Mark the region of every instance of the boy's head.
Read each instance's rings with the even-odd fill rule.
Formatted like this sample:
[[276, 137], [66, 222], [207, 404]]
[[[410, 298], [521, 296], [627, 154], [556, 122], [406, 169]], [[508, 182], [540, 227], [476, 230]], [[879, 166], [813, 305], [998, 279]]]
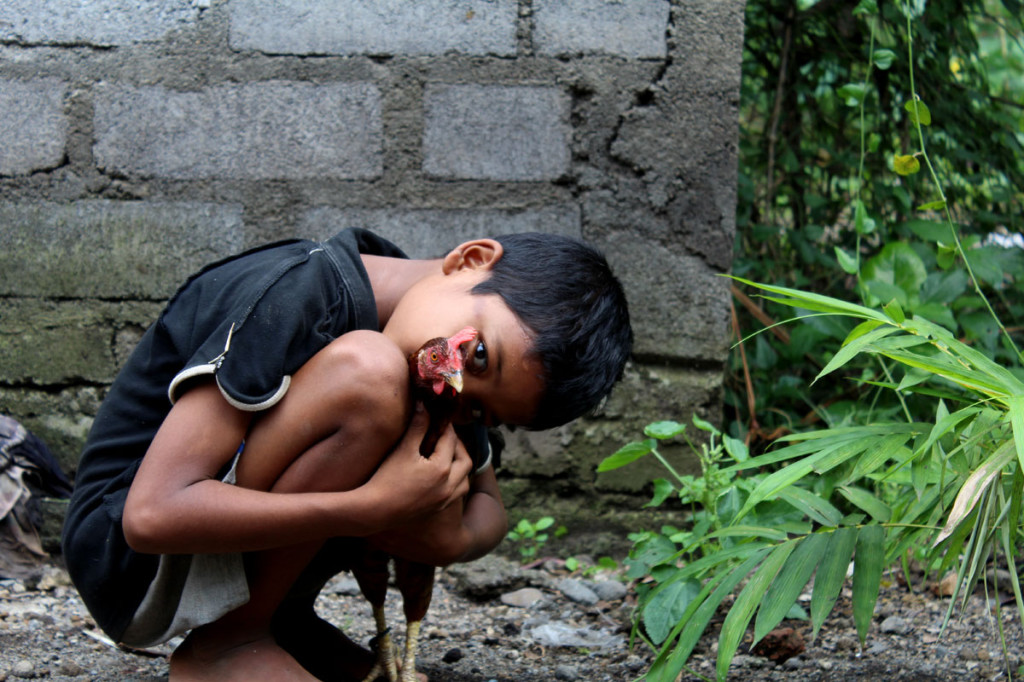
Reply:
[[490, 277], [474, 286], [472, 294], [497, 294], [533, 335], [533, 353], [539, 358], [544, 370], [544, 392], [534, 418], [527, 428], [546, 429], [564, 424], [593, 410], [610, 391], [620, 377], [631, 350], [633, 338], [624, 291], [601, 253], [582, 242], [562, 236], [539, 233], [525, 233], [496, 237], [503, 249], [500, 259], [493, 264]]

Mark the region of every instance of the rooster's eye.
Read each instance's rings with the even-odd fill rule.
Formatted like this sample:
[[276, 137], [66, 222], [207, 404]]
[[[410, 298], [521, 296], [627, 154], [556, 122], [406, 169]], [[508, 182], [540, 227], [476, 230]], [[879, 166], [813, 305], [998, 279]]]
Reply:
[[478, 339], [471, 355], [468, 359], [471, 370], [475, 372], [483, 372], [487, 367], [487, 350], [483, 341]]

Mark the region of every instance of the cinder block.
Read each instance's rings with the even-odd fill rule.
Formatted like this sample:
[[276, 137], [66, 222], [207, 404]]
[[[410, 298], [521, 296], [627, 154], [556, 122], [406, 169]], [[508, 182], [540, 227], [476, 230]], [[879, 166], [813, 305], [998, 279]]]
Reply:
[[621, 232], [610, 236], [598, 245], [605, 253], [613, 270], [621, 279], [630, 304], [630, 317], [636, 336], [633, 350], [636, 355], [720, 363], [727, 354], [729, 342], [729, 280], [721, 276], [698, 257], [675, 251], [626, 232]]
[[188, 0], [94, 0], [69, 2], [65, 0], [3, 0], [0, 4], [0, 40], [29, 45], [78, 45], [115, 46], [157, 40], [169, 33], [195, 22], [199, 14], [198, 3]]
[[274, 54], [321, 54], [438, 55], [448, 52], [479, 55], [486, 54], [507, 56], [516, 54], [517, 0], [415, 0], [292, 0], [233, 0], [228, 7], [230, 14], [230, 45], [237, 49], [254, 50]]
[[20, 175], [43, 169], [57, 167], [63, 160], [68, 128], [68, 122], [63, 110], [63, 103], [67, 88], [65, 83], [56, 79], [45, 78], [28, 81], [0, 80], [0, 175]]
[[567, 94], [555, 87], [472, 85], [431, 86], [425, 93], [424, 170], [430, 175], [441, 178], [520, 181], [541, 181], [557, 179], [569, 170], [571, 129], [568, 121], [570, 104]]
[[534, 31], [534, 47], [540, 55], [566, 55], [596, 53], [617, 55], [629, 58], [663, 58], [667, 55], [666, 34], [669, 18], [670, 0], [575, 0], [568, 2], [561, 0], [535, 0], [533, 5]]
[[185, 278], [209, 262], [239, 251], [245, 242], [241, 206], [204, 203], [121, 202], [92, 200], [66, 204], [46, 203], [0, 203], [0, 296], [127, 299], [132, 298], [159, 300], [169, 297]]
[[534, 231], [555, 233], [577, 238], [581, 237], [580, 212], [576, 205], [567, 204], [542, 208], [518, 210], [479, 209], [439, 210], [364, 209], [321, 207], [309, 211], [301, 221], [298, 232], [307, 238], [324, 239], [345, 227], [361, 227], [369, 229], [395, 243], [412, 258], [429, 258], [440, 257], [457, 244], [471, 239]]
[[225, 85], [194, 92], [180, 92], [161, 87], [106, 86], [98, 89], [95, 100], [95, 155], [98, 166], [118, 172], [176, 179], [219, 178], [250, 180], [331, 178], [372, 179], [382, 174], [382, 133], [380, 91], [369, 83], [310, 83], [274, 81], [244, 85]]

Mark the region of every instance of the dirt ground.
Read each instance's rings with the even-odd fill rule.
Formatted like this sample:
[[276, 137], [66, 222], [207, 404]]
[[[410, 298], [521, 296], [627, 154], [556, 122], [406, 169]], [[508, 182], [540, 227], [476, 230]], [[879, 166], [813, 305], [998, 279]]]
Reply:
[[[545, 682], [552, 681], [625, 682], [641, 678], [651, 659], [650, 651], [640, 643], [631, 649], [627, 640], [633, 593], [589, 603], [565, 592], [564, 573], [556, 566], [526, 569], [496, 557], [474, 575], [456, 568], [440, 572], [425, 626], [418, 667], [434, 682]], [[1013, 680], [1024, 658], [1024, 639], [1019, 616], [1010, 598], [999, 612], [1007, 648], [1001, 645], [994, 601], [977, 594], [971, 597], [966, 611], [941, 630], [948, 599], [937, 597], [927, 585], [914, 590], [895, 582], [884, 586], [865, 648], [860, 649], [847, 596], [843, 596], [816, 641], [810, 642], [810, 625], [803, 621], [787, 621], [791, 639], [803, 640], [804, 650], [779, 662], [741, 649], [731, 668], [730, 680], [780, 680], [802, 682], [825, 680]], [[121, 649], [100, 634], [59, 566], [49, 566], [39, 581], [0, 580], [0, 682], [19, 680], [154, 682], [167, 679], [167, 657], [174, 643], [144, 652]], [[338, 576], [325, 590], [318, 605], [321, 614], [363, 643], [373, 634], [369, 609], [347, 576]], [[717, 627], [714, 623], [691, 659], [691, 672], [680, 678], [686, 682], [714, 677]], [[400, 624], [400, 600], [396, 594], [389, 599], [390, 622]], [[552, 641], [551, 633], [564, 635], [566, 647]], [[514, 594], [529, 605], [510, 605]], [[761, 654], [778, 655], [781, 647]]]

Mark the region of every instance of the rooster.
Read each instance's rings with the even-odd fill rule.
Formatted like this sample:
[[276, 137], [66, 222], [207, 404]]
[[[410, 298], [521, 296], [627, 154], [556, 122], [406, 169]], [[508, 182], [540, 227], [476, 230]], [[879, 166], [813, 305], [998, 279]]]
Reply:
[[[371, 604], [377, 631], [373, 646], [377, 654], [377, 663], [363, 682], [371, 682], [383, 673], [390, 682], [417, 682], [415, 661], [421, 624], [431, 602], [435, 570], [433, 566], [390, 557], [382, 551], [370, 549], [360, 559], [352, 571], [364, 595]], [[428, 341], [408, 358], [413, 400], [422, 401], [429, 417], [429, 424], [419, 449], [422, 457], [430, 457], [450, 421], [457, 406], [457, 395], [463, 388], [462, 374], [464, 363], [462, 346], [476, 337], [478, 332], [469, 326], [449, 338], [439, 337]], [[394, 561], [396, 583], [403, 599], [403, 607], [407, 628], [400, 677], [394, 647], [384, 613], [384, 606], [389, 576], [389, 559]]]

